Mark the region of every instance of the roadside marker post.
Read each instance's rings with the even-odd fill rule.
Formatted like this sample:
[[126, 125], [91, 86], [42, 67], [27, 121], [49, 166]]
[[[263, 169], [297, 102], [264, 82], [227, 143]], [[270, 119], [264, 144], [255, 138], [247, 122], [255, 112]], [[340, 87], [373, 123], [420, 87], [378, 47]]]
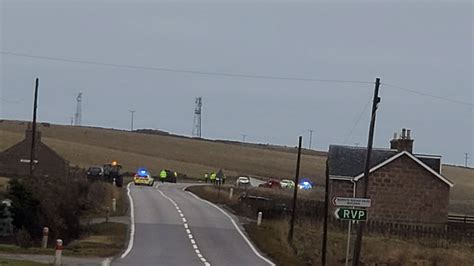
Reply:
[[48, 239], [49, 229], [48, 227], [44, 227], [43, 230], [42, 246], [43, 249], [47, 248]]
[[233, 190], [234, 192], [233, 188], [230, 188], [229, 195], [229, 200], [231, 200], [233, 196]]
[[112, 201], [112, 211], [115, 212], [116, 212], [116, 207], [117, 203], [115, 198], [113, 198]]
[[257, 221], [257, 226], [260, 226], [262, 221], [262, 212], [258, 212]]
[[56, 243], [55, 254], [54, 265], [57, 266], [61, 265], [62, 254], [63, 246], [63, 241], [61, 239], [57, 239]]

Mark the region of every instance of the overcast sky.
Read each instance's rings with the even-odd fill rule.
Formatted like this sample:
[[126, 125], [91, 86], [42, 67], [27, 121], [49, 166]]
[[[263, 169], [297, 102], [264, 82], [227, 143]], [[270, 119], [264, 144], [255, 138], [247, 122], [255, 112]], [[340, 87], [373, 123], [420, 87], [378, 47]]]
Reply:
[[[39, 120], [68, 125], [75, 111], [75, 96], [83, 91], [83, 125], [130, 129], [130, 109], [136, 110], [135, 127], [160, 129], [178, 134], [190, 135], [192, 130], [195, 96], [203, 96], [203, 137], [238, 140], [246, 133], [248, 141], [296, 146], [298, 135], [303, 135], [306, 147], [309, 139], [308, 129], [314, 129], [313, 148], [327, 150], [329, 144], [366, 145], [373, 85], [376, 76], [381, 78], [380, 95], [382, 99], [377, 116], [375, 147], [387, 147], [394, 132], [404, 127], [412, 128], [416, 153], [442, 154], [446, 163], [464, 164], [464, 153], [469, 152], [473, 158], [473, 7], [471, 1], [311, 1], [178, 1], [11, 1], [1, 0], [0, 119], [31, 119], [34, 78], [40, 77]], [[345, 83], [229, 77], [106, 66], [15, 56], [3, 52], [68, 59], [157, 68], [299, 78], [364, 81], [369, 83]], [[389, 84], [426, 94], [468, 103], [464, 104], [412, 93], [385, 85]]]

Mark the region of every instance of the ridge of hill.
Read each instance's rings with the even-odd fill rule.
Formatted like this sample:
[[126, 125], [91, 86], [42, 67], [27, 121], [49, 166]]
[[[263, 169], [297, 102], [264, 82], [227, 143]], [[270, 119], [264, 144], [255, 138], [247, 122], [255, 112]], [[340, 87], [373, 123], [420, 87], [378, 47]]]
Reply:
[[[128, 131], [94, 127], [84, 127], [57, 125], [46, 123], [39, 123], [38, 128], [42, 133], [42, 140], [72, 164], [85, 168], [92, 165], [101, 165], [112, 160], [116, 160], [122, 163], [126, 171], [132, 172], [139, 167], [147, 167], [152, 173], [156, 173], [161, 169], [166, 168], [175, 170], [186, 174], [191, 177], [199, 178], [204, 173], [222, 168], [228, 176], [245, 175], [267, 178], [293, 178], [296, 161], [296, 148], [262, 144], [243, 143], [232, 141], [198, 139], [171, 134], [163, 131], [151, 130]], [[450, 195], [450, 207], [454, 213], [468, 213], [467, 209], [474, 209], [474, 169], [450, 165], [443, 165], [443, 174], [455, 183]], [[301, 175], [309, 178], [318, 184], [324, 183], [326, 152], [320, 151], [313, 151], [304, 149], [302, 157], [301, 166]], [[28, 122], [20, 121], [0, 120], [0, 152], [23, 139]]]

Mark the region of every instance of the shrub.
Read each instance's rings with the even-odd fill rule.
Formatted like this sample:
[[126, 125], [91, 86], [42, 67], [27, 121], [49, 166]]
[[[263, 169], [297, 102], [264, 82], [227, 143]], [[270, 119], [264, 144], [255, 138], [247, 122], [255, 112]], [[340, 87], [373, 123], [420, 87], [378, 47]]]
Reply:
[[21, 229], [17, 234], [16, 238], [18, 246], [22, 247], [23, 248], [28, 248], [32, 246], [33, 242], [31, 236], [27, 230], [25, 229]]
[[13, 200], [12, 207], [13, 225], [17, 228], [23, 229], [27, 232], [33, 241], [37, 241], [41, 239], [42, 233], [42, 227], [47, 226], [50, 230], [50, 241], [60, 238], [66, 243], [79, 237], [81, 232], [80, 217], [82, 213], [92, 210], [98, 210], [107, 198], [111, 197], [104, 187], [108, 185], [100, 182], [90, 183], [83, 179], [78, 179], [62, 177], [36, 177], [33, 179], [28, 177], [26, 178], [15, 178], [11, 180], [11, 189], [8, 196]]

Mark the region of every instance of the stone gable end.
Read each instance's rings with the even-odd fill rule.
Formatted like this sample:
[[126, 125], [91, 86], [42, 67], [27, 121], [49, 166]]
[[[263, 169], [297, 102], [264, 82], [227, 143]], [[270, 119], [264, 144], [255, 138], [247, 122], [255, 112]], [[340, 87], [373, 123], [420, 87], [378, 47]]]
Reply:
[[[371, 173], [369, 183], [368, 197], [372, 199], [372, 205], [369, 209], [369, 219], [381, 221], [419, 224], [436, 225], [447, 223], [450, 187], [445, 183], [406, 155], [400, 157], [381, 168]], [[358, 183], [358, 195], [362, 194], [363, 183], [365, 180], [361, 179]]]

